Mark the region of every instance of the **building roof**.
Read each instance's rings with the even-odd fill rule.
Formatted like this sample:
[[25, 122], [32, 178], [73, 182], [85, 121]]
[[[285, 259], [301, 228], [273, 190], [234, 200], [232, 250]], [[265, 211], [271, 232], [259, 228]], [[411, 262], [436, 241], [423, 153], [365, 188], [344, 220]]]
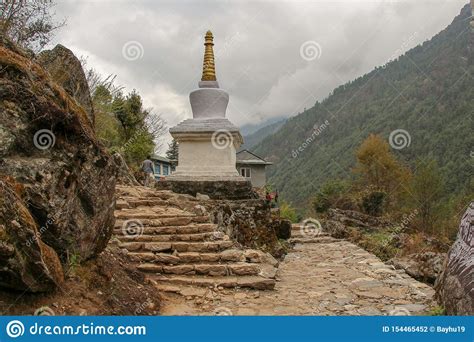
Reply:
[[236, 157], [237, 161], [236, 159], [237, 164], [244, 164], [263, 165], [272, 165], [273, 163], [265, 161], [264, 159], [249, 151], [245, 149], [238, 152], [237, 151]]
[[157, 155], [152, 155], [151, 158], [151, 160], [156, 160], [168, 163], [172, 164], [170, 163], [173, 162], [169, 159], [165, 157]]

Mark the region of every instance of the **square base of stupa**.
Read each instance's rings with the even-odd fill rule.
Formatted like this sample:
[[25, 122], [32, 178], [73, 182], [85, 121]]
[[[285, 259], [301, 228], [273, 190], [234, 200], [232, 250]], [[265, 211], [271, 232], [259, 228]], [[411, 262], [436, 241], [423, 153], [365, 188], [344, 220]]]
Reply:
[[179, 147], [178, 164], [174, 173], [168, 179], [178, 178], [181, 179], [185, 178], [194, 179], [197, 177], [212, 177], [218, 180], [222, 178], [234, 177], [242, 180], [236, 168], [236, 149], [242, 144], [242, 138], [237, 127], [224, 118], [204, 118], [200, 119], [189, 119], [170, 129], [170, 133], [177, 142]]
[[157, 187], [166, 188], [175, 192], [189, 194], [194, 196], [198, 193], [207, 195], [213, 199], [246, 199], [255, 197], [250, 181], [240, 175], [236, 168], [236, 150], [242, 142], [242, 138], [238, 129], [225, 118], [188, 119], [169, 130], [173, 137], [178, 142], [179, 148], [178, 165], [172, 175], [168, 176], [164, 182], [158, 182]]
[[182, 178], [210, 177], [218, 180], [222, 178], [242, 178], [239, 174], [236, 168], [236, 150], [233, 144], [218, 146], [212, 141], [210, 136], [202, 135], [190, 137], [180, 137], [178, 142], [179, 144], [179, 152], [178, 165], [174, 173], [169, 177], [170, 179], [177, 178], [184, 179]]

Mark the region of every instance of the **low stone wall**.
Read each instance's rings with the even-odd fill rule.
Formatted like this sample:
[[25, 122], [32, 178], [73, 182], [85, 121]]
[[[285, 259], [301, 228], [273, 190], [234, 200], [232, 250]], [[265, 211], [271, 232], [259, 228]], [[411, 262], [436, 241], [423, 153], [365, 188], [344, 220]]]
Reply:
[[270, 209], [263, 199], [250, 199], [252, 200], [218, 201], [204, 201], [213, 222], [217, 224], [220, 230], [224, 232], [234, 240], [246, 247], [256, 249], [262, 250], [271, 254], [275, 257], [281, 257], [287, 252], [284, 243], [279, 239], [286, 239], [290, 237], [291, 231], [291, 222], [273, 216]]

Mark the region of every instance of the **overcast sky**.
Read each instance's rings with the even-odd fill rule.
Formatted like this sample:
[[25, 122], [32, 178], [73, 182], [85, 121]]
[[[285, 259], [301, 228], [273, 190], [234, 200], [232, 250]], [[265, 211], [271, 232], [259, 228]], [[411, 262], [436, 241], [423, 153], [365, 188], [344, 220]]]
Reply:
[[177, 1], [144, 0], [126, 1], [70, 1], [60, 0], [56, 8], [56, 15], [67, 19], [67, 26], [59, 30], [53, 43], [62, 43], [79, 56], [88, 56], [88, 64], [104, 75], [117, 74], [117, 84], [125, 86], [127, 90], [137, 89], [142, 96], [145, 104], [163, 115], [170, 127], [192, 115], [187, 94], [195, 88], [201, 76], [203, 52], [203, 36], [209, 28], [215, 36], [216, 71], [220, 87], [229, 92], [231, 98], [226, 116], [237, 125], [256, 124], [278, 117], [288, 117], [298, 113], [324, 98], [337, 86], [364, 74], [431, 37], [448, 25], [468, 0], [355, 1]]

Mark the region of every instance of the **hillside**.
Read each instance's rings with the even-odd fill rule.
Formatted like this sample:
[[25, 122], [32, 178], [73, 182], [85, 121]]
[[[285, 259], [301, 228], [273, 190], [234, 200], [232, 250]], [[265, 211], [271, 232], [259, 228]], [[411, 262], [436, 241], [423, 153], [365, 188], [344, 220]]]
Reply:
[[274, 133], [283, 126], [286, 120], [281, 120], [263, 127], [254, 132], [244, 136], [244, 144], [240, 148], [240, 150], [246, 149], [251, 150], [267, 136]]
[[[282, 197], [301, 207], [305, 206], [310, 198], [323, 183], [329, 179], [351, 177], [351, 169], [355, 163], [354, 149], [371, 133], [379, 134], [388, 139], [390, 132], [399, 129], [407, 130], [411, 139], [410, 145], [394, 152], [412, 167], [416, 159], [422, 156], [429, 156], [437, 160], [445, 177], [446, 187], [450, 193], [455, 193], [466, 187], [472, 177], [472, 163], [474, 95], [474, 53], [473, 48], [474, 34], [469, 26], [470, 6], [466, 5], [450, 25], [430, 40], [412, 49], [402, 56], [353, 81], [336, 88], [329, 97], [302, 113], [290, 119], [275, 133], [270, 135], [253, 149], [256, 153], [276, 163], [269, 171], [269, 181], [278, 187]], [[319, 127], [326, 122], [325, 127]]]

